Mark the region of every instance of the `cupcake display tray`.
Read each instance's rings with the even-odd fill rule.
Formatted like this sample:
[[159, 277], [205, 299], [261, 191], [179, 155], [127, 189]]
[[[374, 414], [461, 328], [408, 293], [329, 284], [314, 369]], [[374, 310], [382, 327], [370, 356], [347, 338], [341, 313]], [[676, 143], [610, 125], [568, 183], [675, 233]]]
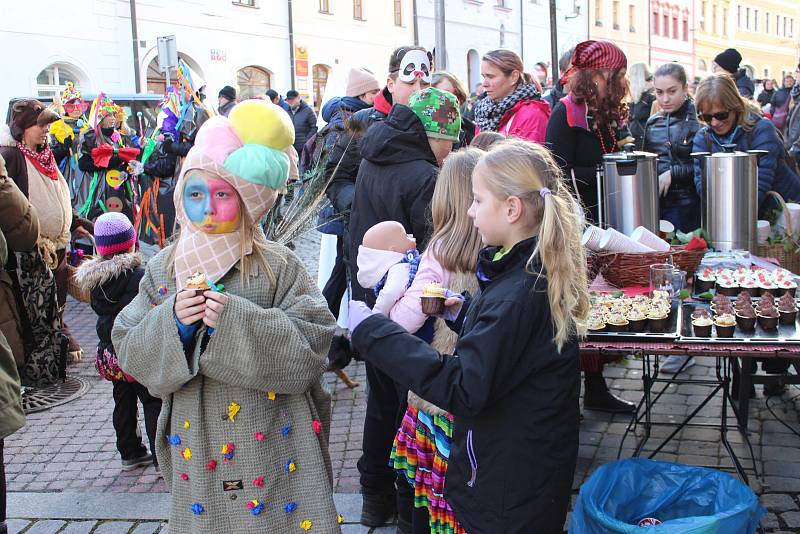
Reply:
[[763, 330], [757, 322], [753, 331], [742, 331], [737, 324], [734, 332], [734, 336], [730, 338], [724, 338], [716, 337], [716, 328], [712, 325], [712, 337], [701, 337], [695, 336], [693, 329], [691, 315], [696, 308], [705, 308], [711, 312], [709, 303], [701, 302], [687, 302], [682, 305], [680, 336], [677, 343], [717, 343], [721, 344], [742, 343], [773, 344], [800, 344], [800, 326], [797, 321], [791, 325], [778, 324], [777, 330]]
[[680, 335], [680, 327], [682, 323], [680, 301], [673, 299], [671, 310], [668, 319], [668, 325], [663, 332], [596, 332], [588, 331], [586, 338], [590, 340], [600, 341], [605, 340], [620, 340], [645, 341], [649, 340], [658, 341], [670, 341], [678, 339]]

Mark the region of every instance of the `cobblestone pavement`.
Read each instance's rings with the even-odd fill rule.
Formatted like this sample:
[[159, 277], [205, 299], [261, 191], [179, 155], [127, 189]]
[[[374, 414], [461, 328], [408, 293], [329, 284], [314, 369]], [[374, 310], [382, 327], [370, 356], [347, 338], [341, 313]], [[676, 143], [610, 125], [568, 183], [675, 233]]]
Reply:
[[[141, 494], [141, 498], [168, 492], [151, 466], [125, 473], [120, 470], [111, 420], [113, 404], [110, 383], [99, 378], [94, 369], [95, 317], [89, 306], [69, 299], [65, 319], [84, 348], [84, 359], [67, 370], [91, 383], [87, 394], [62, 406], [29, 415], [27, 426], [5, 440], [6, 475], [12, 499], [9, 509], [10, 533], [143, 533], [166, 532], [164, 517], [135, 516], [99, 514], [88, 520], [81, 515], [63, 514], [55, 518], [45, 511], [34, 511], [38, 494], [43, 499], [55, 493], [96, 495]], [[761, 480], [750, 482], [769, 511], [761, 525], [769, 532], [800, 532], [800, 438], [771, 415], [759, 386], [757, 397], [751, 402], [750, 435]], [[365, 408], [365, 374], [363, 365], [354, 361], [346, 370], [361, 386], [351, 391], [332, 374], [326, 374], [326, 381], [333, 394], [333, 416], [330, 445], [337, 502], [349, 508], [344, 532], [367, 532], [357, 525], [360, 502], [356, 462], [360, 454]], [[581, 426], [579, 458], [574, 487], [576, 495], [578, 488], [597, 466], [615, 459], [629, 419], [588, 411]], [[716, 430], [701, 428], [686, 428], [656, 458], [691, 464], [730, 468], [731, 464]], [[675, 422], [698, 406], [707, 387], [691, 384], [672, 385], [652, 410], [655, 416]], [[605, 368], [610, 387], [622, 397], [636, 402], [642, 397], [641, 361], [625, 360]], [[778, 417], [799, 432], [800, 389], [794, 387], [769, 403]], [[297, 243], [297, 251], [316, 276], [318, 241], [306, 239]], [[696, 422], [718, 423], [722, 402], [715, 397], [699, 414]], [[714, 375], [713, 359], [698, 358], [695, 366], [688, 369], [687, 375], [698, 378]], [[728, 432], [735, 451], [748, 466], [750, 455], [739, 432]], [[634, 441], [629, 435], [622, 450], [623, 457], [631, 455]], [[654, 428], [653, 436], [666, 436], [670, 429]], [[25, 503], [15, 514], [14, 502]]]

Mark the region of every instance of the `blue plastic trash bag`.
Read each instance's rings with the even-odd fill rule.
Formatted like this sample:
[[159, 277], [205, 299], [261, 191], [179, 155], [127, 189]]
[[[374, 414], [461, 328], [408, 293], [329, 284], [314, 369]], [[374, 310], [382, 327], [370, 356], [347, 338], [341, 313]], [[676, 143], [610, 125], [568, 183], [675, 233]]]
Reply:
[[635, 533], [640, 534], [750, 534], [755, 532], [760, 520], [766, 513], [751, 489], [727, 473], [705, 468], [638, 458], [631, 458], [603, 465], [583, 484], [570, 520], [569, 534]]

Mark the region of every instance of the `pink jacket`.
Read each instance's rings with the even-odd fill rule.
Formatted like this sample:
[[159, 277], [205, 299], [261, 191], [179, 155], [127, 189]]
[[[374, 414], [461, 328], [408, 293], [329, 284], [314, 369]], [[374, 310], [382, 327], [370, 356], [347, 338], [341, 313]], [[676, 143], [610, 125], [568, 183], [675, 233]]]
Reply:
[[424, 286], [429, 283], [436, 282], [447, 288], [452, 274], [443, 268], [433, 253], [435, 246], [430, 245], [422, 255], [416, 275], [411, 285], [389, 311], [388, 317], [412, 334], [419, 330], [429, 317], [422, 313], [420, 297], [422, 296]]
[[549, 104], [543, 100], [522, 100], [504, 115], [498, 126], [498, 133], [531, 141], [540, 144], [544, 144], [546, 130], [551, 110]]
[[406, 291], [410, 270], [410, 264], [401, 262], [405, 255], [398, 252], [375, 249], [360, 245], [357, 256], [357, 264], [358, 268], [357, 279], [360, 285], [365, 288], [375, 288], [382, 278], [386, 276], [385, 284], [377, 296], [373, 311], [388, 315], [390, 310]]

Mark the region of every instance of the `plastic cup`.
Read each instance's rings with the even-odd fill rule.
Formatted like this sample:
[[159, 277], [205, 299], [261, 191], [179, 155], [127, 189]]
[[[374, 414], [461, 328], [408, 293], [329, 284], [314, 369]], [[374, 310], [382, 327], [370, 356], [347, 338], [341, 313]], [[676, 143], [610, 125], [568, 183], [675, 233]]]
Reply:
[[674, 266], [670, 264], [650, 264], [649, 288], [651, 297], [654, 293], [654, 291], [665, 291], [669, 293], [672, 298], [674, 295], [673, 283], [674, 273]]
[[670, 244], [644, 227], [639, 225], [631, 234], [631, 239], [648, 247], [654, 250], [662, 252], [666, 252], [670, 250]]
[[771, 229], [769, 221], [761, 220], [757, 220], [757, 238], [758, 244], [766, 244], [770, 235]]

